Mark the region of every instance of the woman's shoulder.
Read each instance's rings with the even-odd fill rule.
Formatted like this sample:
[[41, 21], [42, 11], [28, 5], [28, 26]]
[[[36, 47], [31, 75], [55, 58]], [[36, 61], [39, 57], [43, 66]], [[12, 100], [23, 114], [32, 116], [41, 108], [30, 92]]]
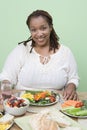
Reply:
[[29, 41], [26, 46], [22, 43], [17, 45], [13, 50], [13, 52], [20, 52], [18, 53], [23, 52], [27, 52], [28, 51], [29, 52], [31, 48], [31, 41]]
[[70, 48], [70, 47], [67, 46], [63, 44], [60, 45], [60, 50], [67, 53], [71, 53], [72, 52]]
[[71, 49], [67, 46], [63, 44], [60, 45], [60, 49], [59, 51], [60, 53], [59, 54], [63, 55], [61, 56], [66, 56], [66, 57], [72, 54], [72, 53]]
[[61, 49], [69, 51], [71, 49], [69, 47], [63, 44], [60, 45]]

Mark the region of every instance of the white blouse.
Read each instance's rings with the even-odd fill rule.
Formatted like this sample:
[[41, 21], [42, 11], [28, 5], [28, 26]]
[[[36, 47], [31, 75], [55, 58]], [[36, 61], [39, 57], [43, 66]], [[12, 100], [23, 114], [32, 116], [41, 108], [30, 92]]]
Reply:
[[28, 42], [27, 46], [22, 45], [24, 44], [17, 45], [17, 47], [11, 52], [6, 61], [1, 74], [0, 75], [0, 81], [4, 80], [8, 80], [14, 84], [15, 84], [17, 89], [21, 89], [36, 88], [48, 88], [61, 89], [69, 83], [74, 83], [77, 87], [78, 85], [79, 79], [78, 75], [76, 62], [72, 53], [70, 49], [67, 47], [61, 44], [61, 45], [58, 51], [54, 54], [50, 55], [51, 58], [47, 64], [42, 64], [40, 61], [40, 56], [33, 48], [32, 53], [30, 53], [31, 45], [30, 47], [31, 42]]

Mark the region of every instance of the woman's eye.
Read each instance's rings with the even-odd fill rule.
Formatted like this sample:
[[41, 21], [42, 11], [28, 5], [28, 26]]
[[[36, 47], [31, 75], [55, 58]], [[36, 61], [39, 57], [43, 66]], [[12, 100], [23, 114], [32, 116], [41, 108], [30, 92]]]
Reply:
[[43, 30], [44, 30], [47, 28], [45, 27], [40, 28]]
[[30, 29], [31, 32], [35, 32], [37, 30], [35, 29]]

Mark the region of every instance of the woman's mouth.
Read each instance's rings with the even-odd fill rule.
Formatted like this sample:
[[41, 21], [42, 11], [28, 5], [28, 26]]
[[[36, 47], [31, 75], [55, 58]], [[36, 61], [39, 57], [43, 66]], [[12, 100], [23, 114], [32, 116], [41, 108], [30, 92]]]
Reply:
[[40, 42], [41, 42], [45, 40], [45, 38], [43, 37], [39, 38], [36, 39]]

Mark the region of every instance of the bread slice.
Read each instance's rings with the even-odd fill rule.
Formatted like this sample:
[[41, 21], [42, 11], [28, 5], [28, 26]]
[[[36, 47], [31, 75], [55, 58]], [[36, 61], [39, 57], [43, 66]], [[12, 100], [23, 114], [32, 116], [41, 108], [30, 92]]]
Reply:
[[46, 116], [44, 116], [40, 119], [42, 120], [39, 120], [39, 124], [41, 125], [41, 130], [60, 130], [60, 129], [56, 121], [48, 119]]
[[14, 117], [14, 116], [11, 115], [7, 113], [8, 114], [6, 114], [0, 118], [0, 124], [4, 124], [11, 123], [13, 121]]

